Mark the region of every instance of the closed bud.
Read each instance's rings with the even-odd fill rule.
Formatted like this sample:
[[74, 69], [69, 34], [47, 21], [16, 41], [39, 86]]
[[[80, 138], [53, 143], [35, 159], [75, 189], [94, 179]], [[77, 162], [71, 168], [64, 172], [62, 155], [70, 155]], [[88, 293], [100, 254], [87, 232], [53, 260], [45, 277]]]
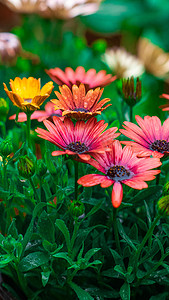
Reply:
[[73, 218], [77, 218], [83, 214], [85, 210], [84, 204], [82, 202], [78, 201], [74, 201], [76, 200], [72, 201], [71, 206], [70, 204], [69, 210]]
[[0, 99], [0, 121], [2, 122], [6, 122], [6, 120], [9, 110], [9, 105], [7, 101], [5, 99], [1, 98]]
[[158, 202], [157, 201], [157, 206], [159, 214], [163, 216], [169, 216], [169, 195], [167, 195], [165, 196], [160, 198]]
[[0, 156], [5, 157], [6, 157], [10, 154], [11, 154], [13, 150], [13, 146], [11, 140], [7, 139], [5, 140], [3, 140], [0, 144]]
[[169, 182], [167, 182], [163, 187], [163, 191], [162, 192], [163, 196], [169, 195]]
[[122, 79], [122, 96], [124, 100], [128, 105], [132, 107], [133, 106], [138, 102], [139, 102], [142, 96], [141, 83], [141, 82], [137, 76], [136, 85], [134, 81], [134, 77], [132, 77], [127, 79]]
[[34, 174], [35, 173], [35, 169], [33, 161], [27, 156], [26, 155], [24, 156], [19, 157], [19, 160], [17, 166], [19, 173], [19, 175], [26, 179], [27, 179], [31, 178]]
[[37, 162], [36, 170], [36, 174], [40, 177], [44, 176], [46, 174], [47, 170], [47, 168], [43, 160], [41, 159], [40, 158]]

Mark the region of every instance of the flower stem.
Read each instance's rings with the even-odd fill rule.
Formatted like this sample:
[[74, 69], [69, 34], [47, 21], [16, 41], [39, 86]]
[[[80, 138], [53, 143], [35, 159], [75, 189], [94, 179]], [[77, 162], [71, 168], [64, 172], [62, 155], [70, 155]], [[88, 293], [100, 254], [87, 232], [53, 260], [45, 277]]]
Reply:
[[4, 190], [7, 190], [7, 167], [4, 156], [3, 159], [3, 182]]
[[78, 194], [78, 182], [77, 184], [78, 176], [78, 162], [74, 160], [75, 175], [75, 180], [74, 184], [75, 186], [75, 199], [77, 202]]
[[130, 106], [130, 122], [132, 122], [133, 116], [133, 108], [134, 107]]
[[27, 113], [27, 126], [26, 133], [27, 141], [27, 145], [30, 149], [31, 145], [30, 135], [31, 123], [31, 114], [33, 114], [29, 111], [27, 111], [26, 115]]
[[138, 262], [140, 254], [144, 246], [149, 238], [152, 234], [155, 227], [157, 223], [161, 217], [159, 214], [158, 214], [151, 225], [151, 226], [148, 230], [144, 238], [138, 248], [135, 254], [135, 269], [137, 269]]
[[116, 246], [119, 252], [119, 254], [121, 254], [121, 250], [119, 236], [117, 225], [117, 209], [113, 207], [113, 223], [114, 233]]
[[6, 127], [5, 122], [1, 122], [1, 128], [3, 139], [7, 138], [6, 137]]
[[32, 180], [32, 178], [29, 178], [30, 183], [34, 192], [34, 195], [37, 201], [37, 203], [40, 203], [41, 201], [37, 193], [36, 189]]

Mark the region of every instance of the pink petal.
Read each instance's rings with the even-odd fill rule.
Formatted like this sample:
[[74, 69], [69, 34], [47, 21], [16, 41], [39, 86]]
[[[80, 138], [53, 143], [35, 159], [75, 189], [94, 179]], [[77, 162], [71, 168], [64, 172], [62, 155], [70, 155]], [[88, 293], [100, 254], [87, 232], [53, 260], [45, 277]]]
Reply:
[[94, 186], [99, 184], [105, 181], [105, 177], [104, 175], [94, 174], [90, 174], [86, 175], [82, 177], [77, 181], [78, 183], [79, 184], [80, 184], [86, 187]]
[[119, 182], [115, 182], [113, 186], [112, 195], [112, 203], [113, 207], [118, 208], [120, 205], [122, 201], [123, 195], [123, 188], [121, 183]]

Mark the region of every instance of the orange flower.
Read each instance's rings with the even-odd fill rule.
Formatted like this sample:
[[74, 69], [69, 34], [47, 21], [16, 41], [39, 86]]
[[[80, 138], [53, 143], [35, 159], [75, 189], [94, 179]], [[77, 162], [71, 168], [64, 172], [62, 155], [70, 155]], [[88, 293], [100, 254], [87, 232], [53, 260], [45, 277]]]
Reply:
[[60, 93], [56, 91], [55, 93], [59, 100], [52, 100], [52, 101], [55, 105], [55, 110], [59, 109], [63, 111], [62, 116], [65, 116], [70, 117], [77, 120], [86, 120], [90, 118], [99, 114], [109, 106], [112, 104], [109, 104], [104, 107], [102, 106], [109, 101], [111, 100], [107, 98], [106, 98], [102, 100], [99, 102], [101, 96], [103, 92], [103, 89], [97, 88], [94, 90], [90, 90], [86, 93], [85, 87], [84, 84], [80, 84], [80, 86], [73, 85], [72, 90], [73, 91], [70, 90], [68, 86], [64, 85], [61, 87], [59, 87], [60, 91]]
[[10, 80], [10, 86], [12, 91], [9, 91], [5, 83], [4, 84], [4, 89], [8, 96], [15, 106], [19, 107], [20, 108], [25, 111], [29, 110], [32, 111], [39, 109], [42, 104], [50, 95], [52, 91], [53, 87], [53, 82], [49, 82], [42, 87], [42, 89], [40, 89], [40, 79], [36, 79], [32, 77], [20, 79], [21, 78], [17, 77], [13, 80]]

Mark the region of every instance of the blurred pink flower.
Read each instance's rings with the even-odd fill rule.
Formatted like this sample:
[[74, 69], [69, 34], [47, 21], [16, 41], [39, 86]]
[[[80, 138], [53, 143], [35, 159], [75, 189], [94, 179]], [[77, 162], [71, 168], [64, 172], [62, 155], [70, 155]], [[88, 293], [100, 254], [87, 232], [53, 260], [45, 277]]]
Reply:
[[[43, 110], [33, 112], [33, 114], [31, 116], [31, 120], [36, 119], [40, 122], [50, 117], [57, 116], [61, 117], [62, 115], [62, 114], [61, 110], [54, 110], [54, 104], [52, 102], [48, 102], [45, 106], [45, 111], [41, 111]], [[18, 114], [18, 122], [23, 122], [27, 121], [27, 117], [26, 113], [22, 112]], [[10, 115], [9, 120], [15, 120], [16, 118], [16, 114], [15, 114], [11, 116]]]

